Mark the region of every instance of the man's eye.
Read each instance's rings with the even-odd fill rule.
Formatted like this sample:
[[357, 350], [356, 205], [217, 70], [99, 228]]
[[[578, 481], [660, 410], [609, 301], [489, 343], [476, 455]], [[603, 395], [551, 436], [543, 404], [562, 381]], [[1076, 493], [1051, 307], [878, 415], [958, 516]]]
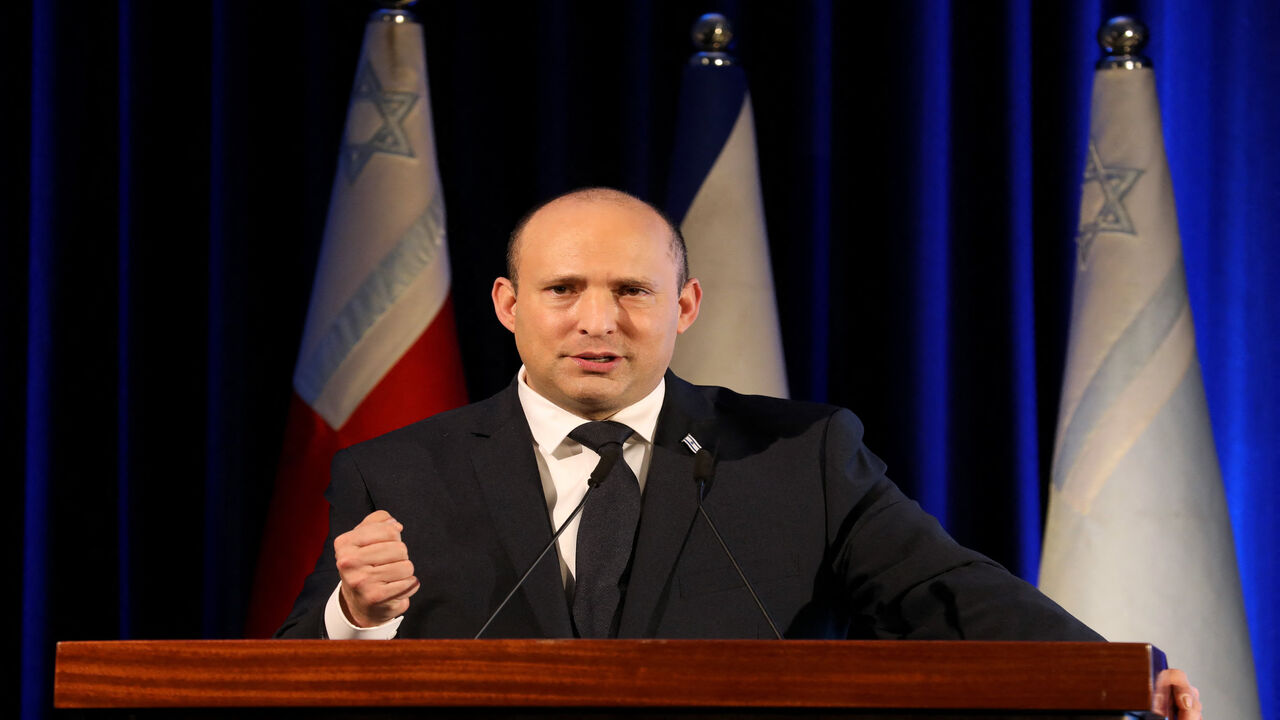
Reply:
[[562, 295], [567, 294], [570, 290], [569, 286], [559, 285], [555, 286], [550, 286], [547, 291], [555, 295]]
[[637, 287], [627, 287], [622, 289], [621, 294], [625, 296], [643, 296], [648, 294], [648, 292], [645, 288]]

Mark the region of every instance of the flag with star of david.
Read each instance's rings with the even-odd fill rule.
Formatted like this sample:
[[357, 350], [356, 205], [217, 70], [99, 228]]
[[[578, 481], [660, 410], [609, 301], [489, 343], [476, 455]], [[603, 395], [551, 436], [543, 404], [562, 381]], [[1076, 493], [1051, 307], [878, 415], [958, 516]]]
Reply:
[[250, 637], [268, 637], [284, 621], [328, 534], [328, 508], [324, 498], [331, 458], [340, 449], [466, 402], [466, 396], [453, 316], [443, 199], [436, 161], [421, 27], [402, 11], [378, 11], [367, 25], [350, 101], [314, 284], [293, 380], [293, 394], [275, 488], [262, 543], [246, 633]]
[[724, 53], [699, 53], [686, 65], [680, 93], [676, 138], [665, 209], [685, 237], [691, 274], [699, 280], [705, 294], [697, 321], [678, 339], [671, 365], [673, 372], [694, 383], [726, 386], [739, 392], [784, 397], [789, 396], [758, 169], [752, 107], [744, 70]]
[[1165, 154], [1153, 71], [1148, 67], [1098, 69], [1094, 79], [1090, 132], [1083, 179], [1070, 336], [1053, 464], [1040, 581], [1043, 592], [1111, 641], [1151, 642], [1167, 653], [1170, 664], [1184, 669], [1200, 690], [1205, 707], [1214, 717], [1259, 718], [1251, 651], [1229, 519], [1198, 360], [1170, 176]]

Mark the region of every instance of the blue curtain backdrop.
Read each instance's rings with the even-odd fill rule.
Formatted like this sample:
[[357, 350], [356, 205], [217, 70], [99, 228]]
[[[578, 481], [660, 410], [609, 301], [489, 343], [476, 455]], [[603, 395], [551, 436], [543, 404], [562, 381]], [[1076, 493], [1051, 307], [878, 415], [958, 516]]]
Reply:
[[[1236, 538], [1264, 713], [1280, 718], [1280, 566], [1273, 558], [1280, 541], [1280, 381], [1280, 170], [1280, 7], [1261, 0], [1133, 2], [744, 2], [586, 3], [548, 0], [525, 4], [423, 3], [424, 28], [462, 343], [471, 397], [484, 397], [508, 383], [518, 363], [508, 335], [492, 318], [487, 289], [502, 269], [504, 236], [528, 205], [576, 185], [609, 184], [657, 201], [664, 197], [681, 66], [689, 55], [688, 28], [698, 13], [719, 9], [733, 18], [755, 105], [763, 186], [792, 395], [851, 406], [866, 422], [868, 443], [889, 462], [892, 476], [961, 539], [1034, 581], [1065, 344], [1077, 207], [1097, 25], [1113, 11], [1136, 11], [1150, 27], [1200, 350]], [[4, 525], [21, 591], [3, 594], [22, 631], [7, 641], [23, 672], [6, 675], [6, 696], [35, 718], [50, 707], [53, 643], [74, 639], [235, 637], [239, 634], [274, 471], [346, 104], [369, 5], [343, 0], [248, 3], [31, 2], [4, 8], [0, 47], [15, 104], [3, 153], [0, 381], [0, 454], [15, 491]], [[1131, 592], [1178, 593], [1136, 583]]]

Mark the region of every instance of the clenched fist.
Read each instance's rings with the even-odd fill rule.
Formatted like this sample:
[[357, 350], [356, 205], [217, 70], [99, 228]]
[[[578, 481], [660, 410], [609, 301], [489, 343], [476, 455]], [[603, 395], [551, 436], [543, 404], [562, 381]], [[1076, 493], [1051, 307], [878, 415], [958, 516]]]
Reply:
[[421, 587], [401, 537], [403, 526], [385, 511], [379, 510], [370, 514], [355, 528], [337, 537], [334, 542], [336, 565], [341, 578], [340, 604], [349, 621], [357, 627], [371, 627], [382, 624], [403, 614], [409, 606], [409, 598]]

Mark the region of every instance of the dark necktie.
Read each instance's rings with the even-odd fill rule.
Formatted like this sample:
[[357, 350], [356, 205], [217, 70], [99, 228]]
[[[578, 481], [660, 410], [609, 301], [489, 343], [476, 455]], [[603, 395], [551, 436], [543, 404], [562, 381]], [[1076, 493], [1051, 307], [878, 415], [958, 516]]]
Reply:
[[580, 637], [610, 637], [616, 635], [621, 596], [625, 586], [625, 574], [631, 556], [640, 513], [641, 497], [637, 479], [622, 457], [622, 443], [634, 433], [629, 427], [611, 420], [584, 423], [569, 433], [569, 437], [600, 455], [603, 461], [616, 454], [612, 470], [593, 490], [584, 508], [577, 535], [576, 572], [572, 614]]

